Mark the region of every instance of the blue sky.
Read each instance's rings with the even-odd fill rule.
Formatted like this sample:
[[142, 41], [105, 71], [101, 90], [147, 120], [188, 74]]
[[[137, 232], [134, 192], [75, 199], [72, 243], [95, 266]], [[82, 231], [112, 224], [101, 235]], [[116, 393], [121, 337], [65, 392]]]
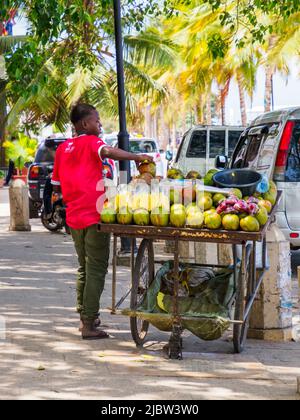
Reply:
[[[294, 106], [300, 106], [300, 68], [295, 65], [291, 65], [291, 73], [289, 77], [283, 77], [277, 73], [274, 79], [274, 95], [275, 109]], [[249, 97], [247, 101], [249, 121], [264, 111], [264, 73], [262, 68], [258, 73], [257, 81], [257, 85], [253, 100], [253, 104], [252, 105]], [[239, 109], [239, 98], [237, 86], [234, 81], [231, 86], [230, 93], [227, 102], [227, 115], [228, 123], [233, 124], [239, 124], [241, 119]], [[26, 22], [23, 20], [18, 22], [14, 29], [15, 35], [22, 35], [26, 33]]]

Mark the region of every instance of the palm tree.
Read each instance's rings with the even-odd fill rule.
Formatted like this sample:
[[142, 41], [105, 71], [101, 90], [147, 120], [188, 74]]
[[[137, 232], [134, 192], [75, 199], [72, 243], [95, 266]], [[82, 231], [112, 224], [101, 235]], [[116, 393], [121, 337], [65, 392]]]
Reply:
[[[258, 65], [263, 64], [266, 70], [266, 111], [270, 108], [271, 79], [276, 70], [287, 73], [290, 58], [299, 52], [300, 39], [299, 14], [291, 15], [288, 21], [277, 22], [274, 26], [274, 32], [262, 46], [254, 45], [243, 36], [248, 31], [241, 26], [233, 38], [231, 29], [220, 24], [220, 10], [213, 10], [197, 0], [193, 0], [184, 4], [177, 3], [176, 12], [172, 17], [163, 19], [145, 30], [138, 33], [125, 36], [126, 103], [129, 122], [135, 127], [142, 124], [145, 117], [145, 108], [149, 111], [148, 126], [155, 124], [157, 130], [162, 132], [166, 144], [171, 134], [192, 109], [199, 122], [211, 125], [213, 119], [212, 108], [213, 90], [218, 87], [217, 99], [221, 114], [222, 123], [226, 124], [226, 101], [232, 80], [236, 80], [239, 89], [241, 118], [243, 126], [247, 124], [246, 95], [252, 96], [254, 92]], [[100, 108], [103, 115], [108, 117], [117, 118], [117, 95], [116, 72], [112, 64], [113, 54], [110, 50], [113, 41], [108, 33], [105, 45], [101, 45], [97, 63], [93, 70], [82, 68], [79, 64], [72, 71], [54, 64], [51, 55], [51, 44], [49, 48], [49, 58], [42, 66], [28, 87], [39, 86], [37, 91], [32, 90], [30, 96], [13, 99], [8, 120], [9, 126], [15, 126], [21, 114], [29, 126], [36, 122], [43, 124], [55, 123], [62, 132], [68, 123], [69, 108], [79, 100], [86, 100]], [[223, 55], [216, 56], [211, 52], [210, 41], [218, 36], [225, 44]], [[56, 52], [67, 48], [68, 39], [55, 46]], [[235, 40], [245, 38], [245, 46], [241, 49], [237, 48]], [[236, 8], [236, 2], [228, 2], [228, 12]], [[5, 89], [10, 90], [10, 81]]]
[[171, 39], [176, 40], [179, 44], [182, 64], [178, 72], [175, 76], [175, 84], [184, 104], [183, 109], [194, 109], [195, 117], [198, 123], [206, 123], [210, 125], [212, 121], [211, 110], [211, 92], [214, 76], [211, 57], [208, 51], [207, 42], [208, 33], [212, 30], [212, 26], [208, 22], [213, 22], [215, 18], [215, 14], [205, 7], [201, 7], [197, 6], [192, 10], [180, 7], [180, 15], [166, 21], [166, 31]]
[[300, 29], [299, 25], [300, 13], [294, 13], [287, 19], [278, 20], [273, 27], [273, 33], [270, 34], [266, 41], [262, 46], [261, 51], [261, 63], [265, 68], [265, 73], [266, 77], [265, 84], [265, 111], [267, 112], [271, 111], [271, 102], [273, 85], [272, 81], [274, 74], [278, 71], [284, 75], [288, 76], [290, 69], [290, 64], [293, 58], [299, 56], [300, 50]]
[[[97, 64], [93, 70], [77, 66], [71, 75], [63, 69], [56, 67], [51, 57], [44, 63], [27, 89], [31, 92], [31, 86], [39, 86], [38, 90], [26, 97], [22, 96], [15, 101], [11, 103], [11, 110], [8, 116], [8, 126], [11, 127], [16, 125], [21, 115], [29, 126], [37, 122], [48, 125], [54, 123], [60, 131], [64, 131], [69, 122], [69, 113], [71, 106], [80, 100], [86, 100], [100, 109], [103, 116], [117, 119], [118, 115], [117, 86], [116, 70], [111, 64], [112, 53], [106, 52], [110, 56], [110, 60], [99, 59]], [[137, 36], [125, 36], [125, 55], [126, 103], [129, 123], [135, 124], [143, 118], [141, 107], [142, 103], [150, 102], [159, 105], [168, 95], [167, 89], [159, 80], [162, 72], [174, 62], [175, 50], [170, 41], [159, 38], [159, 34], [154, 31], [148, 31]], [[65, 41], [55, 48], [65, 49]], [[9, 81], [7, 89], [12, 85]]]
[[238, 86], [239, 94], [241, 121], [243, 126], [247, 126], [246, 94], [248, 94], [252, 99], [256, 85], [256, 77], [258, 69], [258, 53], [256, 48], [251, 43], [247, 43], [243, 49], [237, 47], [233, 44], [224, 60], [225, 67], [227, 68], [228, 74], [231, 74], [236, 81]]

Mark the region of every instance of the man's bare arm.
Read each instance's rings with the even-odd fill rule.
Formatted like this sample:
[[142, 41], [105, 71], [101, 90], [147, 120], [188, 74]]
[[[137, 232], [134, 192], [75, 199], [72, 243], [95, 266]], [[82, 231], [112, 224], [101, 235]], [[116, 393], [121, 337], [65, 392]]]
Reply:
[[107, 147], [106, 146], [102, 148], [101, 153], [101, 157], [104, 158], [109, 158], [114, 160], [121, 161], [128, 160], [138, 162], [142, 162], [146, 160], [153, 162], [154, 158], [145, 154], [139, 155], [132, 153], [127, 152], [117, 148]]

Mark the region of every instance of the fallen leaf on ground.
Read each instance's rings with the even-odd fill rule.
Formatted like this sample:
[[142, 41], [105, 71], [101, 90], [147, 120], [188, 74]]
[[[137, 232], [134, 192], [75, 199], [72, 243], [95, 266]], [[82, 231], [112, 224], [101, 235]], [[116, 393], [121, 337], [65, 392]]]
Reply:
[[141, 357], [146, 360], [153, 360], [156, 358], [154, 356], [148, 355], [142, 355]]

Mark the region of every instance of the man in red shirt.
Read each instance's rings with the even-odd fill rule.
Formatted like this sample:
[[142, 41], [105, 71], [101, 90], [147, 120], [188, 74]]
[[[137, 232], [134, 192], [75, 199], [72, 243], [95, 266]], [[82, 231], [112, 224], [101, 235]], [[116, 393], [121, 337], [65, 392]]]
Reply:
[[[71, 119], [78, 137], [68, 140], [60, 145], [56, 152], [52, 183], [56, 192], [62, 192], [67, 211], [67, 223], [70, 228], [79, 262], [77, 286], [77, 309], [80, 314], [82, 339], [94, 339], [109, 338], [105, 331], [95, 328], [101, 324], [98, 316], [100, 298], [103, 291], [108, 267], [110, 244], [110, 235], [102, 234], [97, 232], [97, 225], [100, 219], [102, 197], [104, 193], [104, 184], [102, 180], [102, 160], [107, 158], [115, 160], [133, 160], [139, 163], [146, 159], [153, 160], [148, 155], [138, 155], [107, 146], [99, 137], [102, 127], [98, 113], [93, 106], [85, 104], [77, 104], [71, 112]], [[98, 187], [103, 184], [103, 188]]]

